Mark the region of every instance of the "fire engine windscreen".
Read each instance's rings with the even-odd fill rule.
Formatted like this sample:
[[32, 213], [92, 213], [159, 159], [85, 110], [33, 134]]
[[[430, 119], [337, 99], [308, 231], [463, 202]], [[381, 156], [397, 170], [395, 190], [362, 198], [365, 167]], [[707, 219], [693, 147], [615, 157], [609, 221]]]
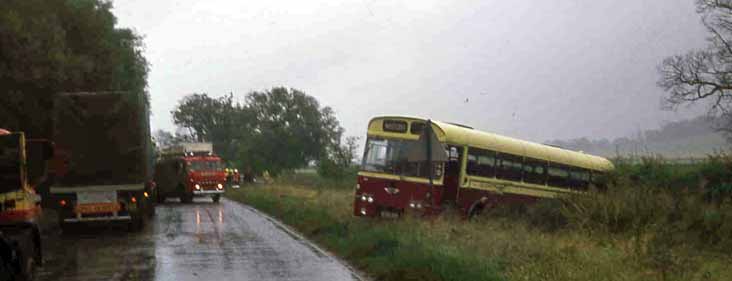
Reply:
[[219, 161], [191, 161], [189, 165], [188, 164], [188, 169], [191, 171], [222, 171], [224, 167], [223, 168], [223, 164]]
[[19, 139], [17, 135], [12, 134], [10, 135], [6, 135], [0, 136], [0, 192], [5, 192], [19, 189], [21, 186], [20, 158], [19, 149]]
[[[368, 137], [365, 148], [364, 157], [362, 163], [362, 170], [370, 172], [385, 173], [404, 176], [427, 178], [429, 177], [429, 163], [425, 160], [419, 160], [415, 161], [410, 157], [413, 151], [423, 150], [424, 142], [419, 141], [395, 139], [390, 139], [374, 137]], [[435, 172], [434, 177], [441, 177], [442, 163], [433, 162]]]

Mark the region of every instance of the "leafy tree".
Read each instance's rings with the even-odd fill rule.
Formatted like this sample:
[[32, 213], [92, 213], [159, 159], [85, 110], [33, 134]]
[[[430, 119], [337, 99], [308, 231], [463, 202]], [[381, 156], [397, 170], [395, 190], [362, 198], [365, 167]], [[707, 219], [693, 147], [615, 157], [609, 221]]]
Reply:
[[332, 178], [343, 178], [349, 175], [349, 170], [353, 169], [353, 163], [358, 157], [357, 153], [359, 137], [350, 136], [345, 138], [345, 143], [341, 144], [340, 142], [331, 146], [331, 147], [325, 156], [321, 157], [318, 168], [318, 173], [322, 176]]
[[703, 23], [709, 33], [709, 45], [703, 50], [694, 50], [682, 55], [677, 55], [666, 58], [659, 67], [660, 78], [658, 85], [667, 91], [669, 95], [665, 100], [667, 108], [675, 108], [680, 105], [706, 100], [712, 101], [709, 110], [710, 115], [724, 116], [727, 123], [719, 128], [728, 133], [732, 133], [732, 87], [732, 40], [732, 0], [697, 0], [697, 11], [701, 14]]
[[112, 5], [110, 1], [94, 0], [4, 0], [0, 12], [0, 124], [14, 130], [23, 130], [32, 135], [47, 136], [52, 95], [59, 92], [88, 91], [126, 91], [145, 92], [148, 64], [142, 54], [142, 39], [132, 31], [115, 27], [116, 19], [111, 11]]
[[330, 107], [321, 107], [315, 98], [295, 89], [288, 89], [281, 86], [267, 91], [250, 93], [247, 97], [247, 107], [254, 117], [252, 138], [241, 146], [241, 160], [252, 165], [254, 170], [268, 169], [275, 174], [282, 170], [305, 166], [311, 161], [317, 161], [325, 154], [328, 148], [339, 142], [342, 135], [343, 130]]
[[248, 93], [244, 104], [235, 103], [232, 94], [216, 98], [203, 94], [193, 94], [183, 98], [176, 109], [172, 112], [175, 124], [183, 128], [189, 129], [198, 141], [211, 141], [216, 151], [229, 160], [234, 160], [239, 167], [251, 169], [257, 173], [268, 169], [273, 175], [283, 170], [306, 166], [310, 161], [318, 161], [324, 156], [330, 155], [334, 148], [339, 147], [343, 130], [330, 107], [321, 107], [315, 98], [295, 89], [279, 87], [265, 91]]
[[174, 122], [176, 125], [189, 129], [194, 139], [199, 142], [208, 141], [212, 142], [214, 146], [214, 150], [224, 157], [228, 159], [235, 157], [238, 153], [239, 141], [249, 134], [250, 130], [250, 124], [249, 111], [244, 108], [239, 104], [234, 102], [232, 94], [216, 98], [211, 97], [205, 94], [192, 94], [183, 98], [175, 110], [172, 111]]

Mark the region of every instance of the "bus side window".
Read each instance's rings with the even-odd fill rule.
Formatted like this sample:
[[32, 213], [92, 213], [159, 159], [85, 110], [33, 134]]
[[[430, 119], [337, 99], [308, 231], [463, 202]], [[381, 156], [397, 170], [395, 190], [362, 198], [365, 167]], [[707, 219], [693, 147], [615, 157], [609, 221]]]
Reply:
[[590, 173], [588, 170], [580, 168], [575, 168], [571, 170], [571, 187], [575, 189], [582, 190], [587, 190], [589, 184], [590, 178]]
[[481, 149], [469, 147], [468, 164], [468, 169], [467, 167], [468, 174], [473, 175], [490, 178], [495, 177], [496, 163], [496, 152], [488, 150]]
[[546, 184], [546, 161], [535, 159], [529, 158], [525, 158], [524, 163], [524, 181], [528, 183], [544, 185]]
[[522, 177], [522, 157], [517, 156], [510, 154], [503, 153], [499, 153], [497, 158], [499, 163], [496, 175], [497, 178], [515, 181], [521, 181]]
[[449, 149], [448, 153], [449, 157], [448, 161], [459, 161], [459, 155], [458, 148], [454, 146], [450, 146]]
[[548, 174], [547, 180], [547, 184], [551, 186], [567, 188], [570, 185], [569, 180], [569, 172], [566, 166], [559, 164], [550, 162], [547, 170]]
[[607, 179], [605, 174], [601, 172], [593, 171], [591, 174], [590, 183], [596, 188], [600, 191], [606, 191], [607, 189]]

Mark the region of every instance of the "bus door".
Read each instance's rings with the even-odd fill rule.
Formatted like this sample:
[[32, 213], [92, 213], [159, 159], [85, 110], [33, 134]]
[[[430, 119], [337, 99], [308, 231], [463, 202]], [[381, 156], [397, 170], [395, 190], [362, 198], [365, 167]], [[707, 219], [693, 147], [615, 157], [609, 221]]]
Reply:
[[445, 164], [445, 172], [443, 184], [444, 184], [443, 202], [453, 202], [456, 200], [459, 184], [462, 154], [462, 148], [460, 147], [450, 145], [447, 150], [448, 158]]

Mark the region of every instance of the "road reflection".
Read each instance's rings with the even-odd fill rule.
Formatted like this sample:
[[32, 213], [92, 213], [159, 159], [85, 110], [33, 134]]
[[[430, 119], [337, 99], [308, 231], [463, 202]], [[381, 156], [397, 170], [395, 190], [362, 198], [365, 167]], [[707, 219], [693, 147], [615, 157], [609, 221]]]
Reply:
[[193, 204], [170, 202], [158, 206], [156, 215], [142, 232], [130, 233], [124, 228], [94, 230], [88, 233], [45, 237], [46, 263], [36, 280], [85, 281], [110, 280], [119, 281], [254, 280], [357, 280], [350, 271], [332, 258], [316, 250], [272, 224], [267, 218], [263, 217], [244, 206], [224, 199], [220, 204], [213, 203], [207, 198], [198, 198]]

